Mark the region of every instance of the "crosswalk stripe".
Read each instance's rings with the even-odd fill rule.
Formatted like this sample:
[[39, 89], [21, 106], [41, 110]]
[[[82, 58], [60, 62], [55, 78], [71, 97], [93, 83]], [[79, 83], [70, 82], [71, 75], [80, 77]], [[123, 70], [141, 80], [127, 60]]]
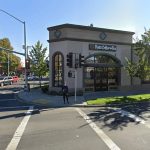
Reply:
[[110, 150], [122, 150], [106, 135], [92, 120], [91, 121], [90, 117], [87, 116], [81, 109], [77, 108], [76, 109], [76, 110], [86, 121], [89, 125], [97, 134], [104, 142], [108, 147]]
[[[113, 108], [114, 111], [121, 114], [122, 117], [125, 116], [130, 118], [134, 120], [134, 121], [144, 125], [145, 127], [150, 128], [150, 124], [140, 117], [134, 114], [124, 110], [117, 108]], [[107, 107], [107, 108], [112, 110], [112, 108], [111, 107]]]
[[26, 115], [23, 119], [16, 131], [12, 139], [6, 149], [7, 150], [16, 150], [21, 138], [23, 134], [27, 124], [29, 120], [34, 107], [35, 106], [30, 106], [27, 112], [26, 111]]

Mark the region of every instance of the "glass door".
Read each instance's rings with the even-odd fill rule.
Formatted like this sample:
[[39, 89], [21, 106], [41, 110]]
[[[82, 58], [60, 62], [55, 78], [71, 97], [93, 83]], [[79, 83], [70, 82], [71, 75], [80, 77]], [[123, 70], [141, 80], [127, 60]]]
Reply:
[[109, 67], [108, 70], [108, 88], [109, 90], [113, 90], [118, 89], [119, 83], [119, 69], [114, 67], [113, 68]]
[[84, 70], [84, 83], [85, 91], [102, 91], [117, 90], [119, 85], [120, 80], [119, 75], [120, 75], [119, 70], [118, 68], [112, 67], [85, 67]]
[[105, 67], [97, 67], [99, 68], [95, 68], [95, 91], [107, 91], [108, 89], [108, 69]]
[[88, 91], [94, 91], [95, 90], [94, 87], [94, 77], [95, 79], [94, 67], [85, 67], [84, 70], [84, 82], [85, 90]]

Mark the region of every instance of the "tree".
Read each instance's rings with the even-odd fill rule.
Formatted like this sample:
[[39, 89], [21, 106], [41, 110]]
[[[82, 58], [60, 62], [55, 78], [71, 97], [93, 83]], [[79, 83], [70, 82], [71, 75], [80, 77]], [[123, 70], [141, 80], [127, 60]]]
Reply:
[[141, 79], [141, 81], [142, 81], [148, 77], [149, 75], [150, 77], [150, 29], [148, 32], [145, 28], [145, 32], [142, 36], [141, 34], [141, 39], [140, 41], [137, 37], [136, 42], [133, 46], [133, 52], [137, 58], [138, 59], [134, 62], [133, 62], [127, 58], [126, 57], [127, 66], [125, 67], [127, 71], [131, 78], [133, 77], [137, 77]]
[[[0, 61], [2, 68], [2, 72], [5, 74], [7, 74], [8, 64], [8, 54], [9, 54], [9, 61], [10, 67], [10, 71], [14, 71], [13, 72], [21, 65], [21, 59], [19, 57], [12, 53], [10, 53], [6, 52], [8, 51], [2, 50], [0, 52]], [[0, 47], [6, 48], [13, 51], [13, 48], [8, 38], [2, 38], [4, 39], [0, 39]]]
[[46, 60], [46, 55], [47, 47], [43, 48], [43, 46], [40, 42], [39, 40], [35, 45], [36, 46], [32, 46], [32, 48], [29, 54], [30, 54], [29, 58], [30, 58], [31, 71], [34, 72], [35, 75], [39, 77], [40, 81], [40, 88], [41, 86], [41, 77], [45, 75], [46, 75], [47, 71], [48, 71], [46, 62], [47, 58]]
[[21, 60], [21, 58], [13, 54], [10, 54], [10, 71], [13, 72], [17, 72], [20, 67], [22, 67]]

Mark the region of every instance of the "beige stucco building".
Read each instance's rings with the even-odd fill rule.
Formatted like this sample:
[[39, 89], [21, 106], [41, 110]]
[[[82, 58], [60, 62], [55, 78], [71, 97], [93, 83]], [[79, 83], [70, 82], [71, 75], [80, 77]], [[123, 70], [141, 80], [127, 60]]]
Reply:
[[[131, 80], [124, 68], [126, 64], [125, 58], [132, 59], [132, 48], [131, 50], [133, 32], [100, 28], [95, 27], [91, 26], [85, 26], [70, 24], [64, 24], [48, 28], [49, 34], [49, 38], [48, 43], [49, 41], [50, 75], [50, 80], [49, 85], [50, 89], [60, 89], [62, 85], [66, 82], [69, 88], [73, 90], [75, 86], [75, 78], [71, 77], [68, 77], [68, 73], [72, 73], [73, 77], [76, 69], [77, 73], [77, 89], [80, 89], [84, 91], [98, 91], [121, 90], [126, 90], [131, 89]], [[67, 54], [73, 53], [73, 67], [71, 68], [67, 66]], [[79, 54], [83, 55], [85, 60], [83, 66], [79, 68], [78, 62], [79, 58]], [[140, 79], [132, 79], [133, 83], [132, 88], [140, 85]], [[76, 62], [77, 68], [75, 69], [75, 64]]]

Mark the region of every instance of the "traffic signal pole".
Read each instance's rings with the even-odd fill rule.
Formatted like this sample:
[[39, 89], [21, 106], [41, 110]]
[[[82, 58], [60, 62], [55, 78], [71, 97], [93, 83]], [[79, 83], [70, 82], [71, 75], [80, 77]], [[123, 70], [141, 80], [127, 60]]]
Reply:
[[[26, 26], [25, 21], [23, 21], [16, 17], [4, 10], [0, 9], [0, 11], [6, 14], [14, 19], [19, 22], [23, 24], [24, 28], [24, 43], [25, 57], [25, 62], [27, 58], [27, 51], [26, 38]], [[27, 88], [28, 85], [27, 74], [26, 66], [25, 67], [25, 87]], [[26, 63], [24, 64], [26, 65]]]
[[[82, 54], [76, 53], [71, 53], [71, 52], [67, 54], [67, 64], [66, 65], [70, 68], [74, 68], [74, 89], [75, 87], [74, 93], [75, 97], [74, 100], [76, 104], [77, 98], [77, 68], [81, 68], [84, 64], [84, 56], [80, 55]], [[71, 71], [68, 72], [68, 77], [71, 77], [72, 75]]]
[[78, 63], [77, 59], [78, 61], [78, 54], [76, 53], [74, 53], [74, 63], [75, 73], [74, 71], [75, 75], [75, 94], [74, 94], [75, 96], [75, 100], [74, 100], [76, 104], [77, 98], [77, 73]]
[[10, 69], [9, 71], [10, 66], [9, 57], [9, 52], [8, 55], [8, 69], [7, 67], [8, 71], [7, 75], [9, 76], [9, 73]]
[[77, 89], [76, 91], [77, 87], [77, 68], [75, 68], [75, 104], [76, 102], [76, 97]]

